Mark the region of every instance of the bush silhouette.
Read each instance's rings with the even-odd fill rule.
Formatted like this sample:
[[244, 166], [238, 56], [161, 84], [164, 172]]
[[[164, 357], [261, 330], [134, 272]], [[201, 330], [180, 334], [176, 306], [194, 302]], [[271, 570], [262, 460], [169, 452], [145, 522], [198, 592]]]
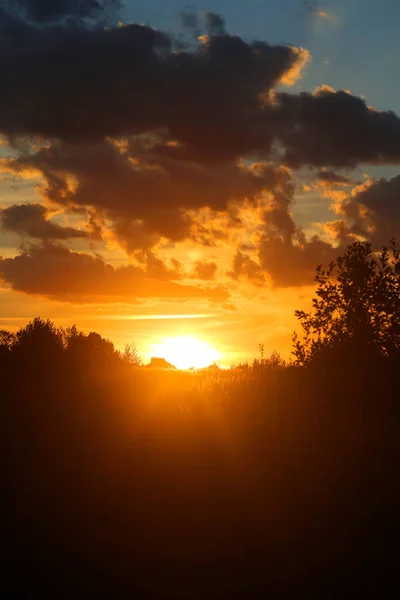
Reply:
[[136, 348], [133, 344], [126, 344], [124, 350], [124, 351], [121, 355], [122, 360], [127, 364], [130, 365], [139, 366], [143, 363], [142, 362], [141, 358]]

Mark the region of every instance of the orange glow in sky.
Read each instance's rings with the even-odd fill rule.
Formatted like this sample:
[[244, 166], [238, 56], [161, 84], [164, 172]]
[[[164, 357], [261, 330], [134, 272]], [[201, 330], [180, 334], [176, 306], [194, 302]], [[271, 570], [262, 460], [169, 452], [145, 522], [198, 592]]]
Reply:
[[209, 366], [220, 358], [220, 353], [203, 341], [196, 338], [186, 336], [166, 338], [159, 344], [155, 344], [153, 347], [154, 356], [163, 358], [179, 369], [188, 369], [192, 367], [197, 369]]

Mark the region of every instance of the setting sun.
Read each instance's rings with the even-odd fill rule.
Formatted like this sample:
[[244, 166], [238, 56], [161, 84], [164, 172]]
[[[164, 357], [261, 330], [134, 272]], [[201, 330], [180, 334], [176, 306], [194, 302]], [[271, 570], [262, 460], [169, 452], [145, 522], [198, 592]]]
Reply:
[[191, 337], [185, 336], [164, 339], [162, 343], [154, 346], [154, 351], [156, 355], [166, 360], [179, 369], [188, 369], [192, 367], [197, 369], [206, 367], [210, 365], [220, 358], [220, 353], [201, 340]]

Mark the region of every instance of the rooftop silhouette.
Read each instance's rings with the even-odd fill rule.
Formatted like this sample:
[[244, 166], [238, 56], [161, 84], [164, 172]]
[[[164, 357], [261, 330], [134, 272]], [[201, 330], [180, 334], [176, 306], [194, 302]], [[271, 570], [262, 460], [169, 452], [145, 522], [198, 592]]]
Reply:
[[146, 366], [150, 368], [155, 368], [172, 369], [176, 369], [176, 367], [163, 358], [157, 357], [151, 357], [151, 359], [150, 363]]

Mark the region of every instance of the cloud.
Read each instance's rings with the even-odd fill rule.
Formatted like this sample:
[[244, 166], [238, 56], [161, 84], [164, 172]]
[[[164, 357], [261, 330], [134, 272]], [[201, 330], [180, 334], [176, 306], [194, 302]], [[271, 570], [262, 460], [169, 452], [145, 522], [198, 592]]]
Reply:
[[[20, 254], [13, 258], [0, 259], [0, 271], [4, 283], [14, 290], [32, 294], [38, 294], [55, 300], [78, 302], [110, 301], [131, 302], [145, 298], [154, 298], [190, 300], [202, 299], [214, 302], [226, 302], [230, 294], [221, 286], [210, 287], [183, 285], [175, 282], [165, 276], [165, 270], [162, 278], [155, 278], [156, 272], [151, 267], [147, 270], [134, 266], [115, 267], [104, 262], [102, 258], [72, 251], [63, 246], [49, 243], [38, 245], [28, 245]], [[173, 271], [169, 277], [174, 276]]]
[[209, 36], [223, 36], [226, 34], [225, 27], [225, 22], [223, 18], [219, 15], [208, 11], [205, 15], [205, 19], [208, 32], [207, 32]]
[[218, 269], [217, 264], [213, 262], [201, 261], [196, 261], [193, 268], [192, 277], [196, 279], [205, 280], [211, 280], [215, 278]]
[[286, 169], [286, 178], [283, 179], [282, 184], [269, 199], [262, 213], [263, 223], [260, 236], [252, 251], [258, 256], [251, 258], [247, 253], [237, 252], [234, 258], [232, 271], [228, 273], [233, 279], [245, 278], [257, 285], [264, 285], [268, 284], [274, 287], [285, 287], [307, 285], [312, 284], [317, 264], [327, 264], [338, 255], [339, 248], [316, 235], [308, 238], [302, 230], [295, 223], [291, 210], [294, 198], [294, 185], [289, 173]]
[[317, 265], [330, 263], [338, 254], [339, 248], [323, 240], [319, 235], [313, 235], [310, 239], [295, 223], [291, 211], [292, 198], [281, 196], [279, 205], [279, 197], [275, 198], [270, 210], [265, 212], [264, 217], [265, 221], [264, 232], [258, 244], [258, 262], [260, 269], [268, 279], [273, 287], [285, 287], [307, 285], [312, 284]]
[[329, 13], [321, 9], [313, 9], [312, 12], [315, 16], [325, 20], [337, 23], [339, 18], [335, 15], [331, 13]]
[[198, 33], [200, 25], [199, 18], [198, 14], [193, 12], [187, 11], [181, 11], [179, 15], [183, 26], [186, 29], [192, 30], [195, 34], [199, 35]]
[[13, 18], [15, 31], [19, 21], [36, 26], [60, 25], [73, 27], [82, 26], [96, 27], [100, 28], [117, 24], [120, 12], [123, 5], [122, 0], [5, 0], [0, 10], [0, 20], [10, 23]]
[[[12, 8], [10, 5], [11, 12], [18, 13], [26, 18], [39, 23], [44, 23], [53, 21], [57, 21], [66, 17], [79, 19], [87, 17], [98, 18], [104, 10], [106, 2], [99, 0], [12, 0]], [[117, 2], [112, 2], [114, 6], [120, 4]]]
[[293, 52], [297, 55], [297, 60], [293, 64], [291, 68], [283, 75], [281, 79], [281, 83], [287, 86], [293, 86], [301, 76], [305, 67], [311, 60], [311, 55], [309, 51], [303, 48], [293, 48]]
[[223, 33], [221, 17], [209, 15], [208, 21], [214, 33], [192, 47], [177, 50], [171, 37], [150, 27], [133, 24], [106, 28], [61, 24], [36, 27], [14, 17], [3, 17], [3, 24], [0, 41], [0, 58], [4, 67], [2, 73], [2, 95], [0, 101], [0, 130], [9, 135], [40, 135], [44, 137], [78, 141], [162, 130], [167, 130], [172, 139], [178, 139], [192, 149], [192, 153], [209, 159], [242, 156], [257, 147], [268, 149], [272, 139], [259, 128], [263, 98], [300, 63], [304, 64], [304, 51], [288, 46], [267, 44], [259, 41], [247, 43], [239, 37]]
[[[323, 86], [314, 91], [296, 94], [281, 91], [280, 84], [292, 85], [300, 76], [311, 55], [306, 49], [257, 41], [249, 42], [227, 33], [223, 17], [209, 12], [203, 18], [185, 13], [182, 22], [191, 32], [191, 41], [179, 40], [151, 27], [133, 24], [116, 27], [106, 11], [107, 3], [94, 0], [19, 0], [17, 10], [0, 9], [0, 59], [3, 65], [0, 104], [0, 131], [11, 142], [10, 158], [1, 160], [2, 169], [22, 177], [39, 176], [41, 194], [48, 204], [87, 217], [88, 231], [58, 225], [43, 205], [24, 205], [3, 209], [0, 216], [4, 229], [43, 243], [26, 246], [16, 258], [2, 260], [3, 279], [16, 289], [62, 298], [107, 295], [125, 298], [128, 293], [140, 297], [158, 293], [195, 295], [195, 287], [181, 284], [185, 275], [179, 261], [166, 265], [156, 253], [166, 244], [170, 255], [178, 242], [224, 247], [234, 255], [229, 277], [248, 280], [258, 285], [291, 286], [311, 282], [316, 265], [334, 258], [342, 244], [358, 235], [377, 239], [379, 229], [387, 234], [385, 213], [392, 216], [391, 230], [397, 218], [390, 200], [383, 202], [361, 194], [361, 188], [349, 193], [350, 178], [336, 170], [364, 164], [398, 163], [400, 158], [400, 119], [392, 112], [379, 112], [348, 92]], [[290, 170], [307, 166], [317, 169], [317, 185], [322, 195], [335, 196], [339, 219], [320, 228], [332, 243], [319, 236], [307, 237], [293, 218], [294, 184]], [[72, 252], [50, 241], [102, 235], [105, 243], [117, 243], [141, 265], [117, 269], [92, 256]], [[188, 276], [206, 281], [217, 276], [215, 262], [197, 262]], [[197, 287], [201, 297], [226, 293], [222, 288]], [[382, 184], [379, 193], [388, 199], [392, 192]], [[318, 10], [318, 16], [327, 19], [329, 14]]]
[[151, 251], [145, 251], [142, 256], [138, 255], [137, 257], [145, 268], [146, 276], [149, 278], [161, 281], [181, 280], [185, 275], [183, 265], [178, 261], [172, 258], [171, 263], [172, 267], [170, 267], [155, 254]]
[[184, 151], [158, 136], [148, 137], [127, 138], [123, 144], [118, 144], [111, 140], [85, 144], [55, 143], [36, 152], [3, 162], [4, 168], [19, 174], [39, 172], [45, 179], [45, 187], [43, 192], [47, 200], [68, 207], [91, 207], [110, 221], [113, 234], [128, 252], [153, 246], [162, 237], [175, 241], [191, 237], [193, 218], [189, 213], [207, 207], [215, 211], [227, 211], [232, 203], [242, 203], [246, 200], [253, 201], [265, 192], [279, 186], [288, 173], [277, 167], [264, 163], [249, 165], [233, 161], [212, 163], [207, 165], [186, 159]]
[[[362, 100], [344, 91], [336, 92], [325, 85], [312, 94], [305, 92], [300, 94], [272, 93], [279, 83], [293, 84], [310, 58], [306, 49], [257, 41], [249, 43], [225, 32], [223, 18], [212, 13], [205, 14], [205, 22], [211, 33], [192, 45], [177, 45], [172, 37], [150, 27], [133, 24], [110, 27], [91, 27], [67, 21], [38, 27], [3, 11], [0, 57], [4, 66], [2, 74], [3, 93], [0, 99], [0, 131], [9, 136], [30, 135], [79, 143], [113, 137], [164, 131], [168, 140], [179, 142], [170, 152], [178, 159], [206, 163], [233, 160], [249, 155], [268, 160], [274, 142], [278, 141], [284, 151], [284, 161], [296, 167], [306, 164], [321, 166], [353, 166], [361, 162], [398, 162], [400, 121], [393, 112], [377, 112]], [[90, 11], [97, 2], [68, 2], [71, 13]], [[60, 0], [53, 5], [43, 1], [40, 6], [63, 13], [68, 5]], [[185, 22], [195, 29], [200, 21], [186, 16]]]
[[343, 247], [357, 240], [357, 236], [352, 230], [348, 223], [344, 220], [337, 220], [335, 221], [329, 221], [324, 223], [323, 226], [324, 231], [337, 243], [338, 243]]
[[329, 21], [337, 23], [339, 18], [335, 15], [326, 11], [319, 7], [312, 6], [308, 0], [303, 0], [304, 6], [312, 17], [318, 18]]
[[308, 238], [302, 229], [296, 225], [291, 210], [294, 200], [294, 187], [291, 179], [288, 179], [280, 193], [276, 193], [264, 213], [264, 224], [263, 234], [258, 245], [258, 260], [261, 268], [267, 275], [273, 287], [283, 287], [307, 285], [312, 284], [317, 264], [327, 264], [337, 256], [338, 249], [317, 235]]
[[63, 240], [75, 238], [85, 238], [89, 236], [88, 232], [69, 227], [64, 227], [47, 219], [49, 212], [47, 208], [39, 204], [18, 204], [0, 210], [0, 222], [3, 230], [15, 233], [23, 237], [37, 238], [43, 240]]
[[338, 237], [345, 235], [354, 237], [358, 236], [369, 241], [377, 248], [388, 244], [390, 240], [394, 238], [400, 241], [400, 175], [389, 180], [385, 179], [369, 180], [363, 184], [358, 186], [340, 203], [335, 206], [337, 212], [345, 217], [344, 221], [340, 221], [341, 225], [337, 225], [338, 231]]
[[319, 171], [316, 176], [317, 180], [317, 184], [326, 187], [346, 186], [351, 184], [351, 180], [348, 176], [342, 175], [331, 170], [324, 169]]
[[379, 112], [367, 105], [365, 101], [345, 91], [336, 91], [326, 86], [322, 86], [313, 93], [303, 92], [297, 95], [283, 93], [277, 94], [274, 112], [276, 134], [284, 149], [283, 161], [295, 169], [303, 165], [342, 167], [355, 167], [360, 163], [380, 164], [387, 163], [397, 164], [400, 160], [400, 119], [391, 111]]
[[265, 275], [260, 265], [258, 264], [247, 255], [239, 251], [237, 251], [233, 261], [233, 269], [227, 273], [233, 280], [246, 279], [257, 285], [264, 285], [266, 282]]
[[278, 236], [265, 236], [261, 241], [259, 249], [259, 259], [262, 269], [267, 272], [274, 287], [283, 287], [307, 285], [312, 285], [317, 265], [322, 264], [326, 265], [337, 257], [340, 252], [338, 248], [323, 240], [317, 235], [308, 240], [303, 233], [299, 232], [292, 240], [286, 241]]
[[[339, 205], [348, 195], [348, 187], [355, 182], [353, 182], [350, 177], [343, 175], [331, 170], [323, 169], [316, 174], [316, 179], [313, 186], [319, 193], [322, 198], [329, 198]], [[330, 207], [334, 209], [334, 204]]]

